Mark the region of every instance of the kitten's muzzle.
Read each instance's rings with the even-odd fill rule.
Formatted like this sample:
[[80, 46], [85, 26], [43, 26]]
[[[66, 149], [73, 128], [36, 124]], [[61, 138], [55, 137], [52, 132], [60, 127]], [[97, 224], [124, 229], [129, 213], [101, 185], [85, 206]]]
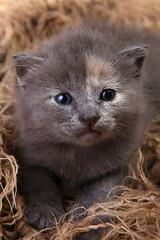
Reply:
[[77, 134], [77, 137], [80, 138], [80, 137], [93, 138], [100, 136], [102, 133], [98, 131], [91, 128], [86, 128], [85, 130], [80, 133]]
[[79, 120], [86, 126], [90, 129], [91, 128], [95, 125], [100, 118], [100, 116], [92, 116], [90, 117], [79, 117]]

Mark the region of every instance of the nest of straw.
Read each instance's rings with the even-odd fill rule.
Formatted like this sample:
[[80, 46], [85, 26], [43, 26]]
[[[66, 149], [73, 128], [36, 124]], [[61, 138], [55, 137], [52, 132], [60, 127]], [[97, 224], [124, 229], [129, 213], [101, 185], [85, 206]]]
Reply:
[[[115, 22], [117, 21], [123, 25], [140, 26], [158, 32], [160, 29], [160, 4], [159, 0], [131, 0], [133, 1], [125, 0], [54, 0], [0, 0], [0, 235], [7, 239], [75, 239], [79, 233], [102, 227], [106, 230], [103, 235], [102, 239], [124, 239], [128, 240], [147, 239], [160, 239], [160, 191], [159, 187], [160, 179], [160, 117], [156, 118], [146, 133], [142, 146], [142, 152], [137, 148], [137, 173], [133, 172], [130, 165], [130, 170], [138, 188], [126, 187], [119, 187], [122, 191], [122, 195], [118, 197], [113, 201], [95, 205], [88, 210], [88, 214], [86, 218], [79, 222], [75, 222], [71, 219], [66, 222], [62, 218], [63, 224], [58, 224], [49, 234], [44, 231], [39, 232], [27, 224], [27, 220], [24, 215], [24, 211], [25, 205], [23, 197], [17, 194], [17, 177], [18, 167], [16, 160], [12, 154], [12, 147], [14, 143], [14, 94], [12, 86], [13, 75], [10, 57], [19, 52], [29, 52], [38, 46], [40, 39], [48, 38], [51, 34], [55, 34], [73, 23], [78, 22], [85, 17], [89, 17], [101, 19], [108, 19]], [[93, 219], [104, 214], [108, 214], [113, 220], [109, 223], [101, 223], [98, 225], [93, 225]]]

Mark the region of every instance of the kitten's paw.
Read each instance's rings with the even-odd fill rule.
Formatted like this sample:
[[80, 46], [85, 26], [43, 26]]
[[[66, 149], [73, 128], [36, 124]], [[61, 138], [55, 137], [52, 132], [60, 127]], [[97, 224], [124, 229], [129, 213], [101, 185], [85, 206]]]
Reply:
[[64, 213], [64, 211], [62, 210], [58, 210], [53, 208], [48, 205], [39, 205], [31, 204], [27, 206], [25, 210], [25, 214], [27, 218], [28, 223], [33, 227], [36, 229], [41, 230], [47, 228], [51, 228], [55, 226], [58, 220]]
[[90, 240], [88, 239], [93, 240], [97, 240], [101, 239], [101, 238], [104, 233], [104, 229], [101, 228], [96, 230], [91, 230], [88, 232], [79, 233], [81, 234], [79, 235], [74, 239], [79, 240]]
[[[109, 222], [111, 221], [111, 216], [110, 218], [107, 214], [105, 215], [100, 215], [95, 217], [91, 215], [89, 209], [88, 210], [82, 207], [81, 208], [77, 208], [73, 210], [73, 220], [76, 221], [80, 221], [86, 218], [86, 224], [87, 222], [87, 221], [91, 221], [91, 225], [95, 225], [95, 229], [97, 225]], [[76, 238], [76, 240], [89, 240], [89, 239], [93, 240], [97, 240], [101, 239], [102, 235], [103, 237], [110, 227], [108, 225], [106, 228], [100, 227], [94, 230], [94, 229], [87, 232], [80, 233]], [[89, 220], [87, 220], [87, 217], [89, 217]]]
[[[100, 213], [100, 215], [96, 214], [98, 216], [96, 217], [92, 216], [92, 214], [89, 208], [88, 209], [82, 206], [78, 207], [77, 207], [73, 209], [72, 210], [72, 211], [70, 215], [72, 216], [74, 221], [80, 221], [84, 219], [85, 218], [87, 218], [87, 216], [90, 216], [90, 219], [92, 219], [94, 225], [95, 223], [95, 225], [103, 222], [109, 222], [111, 221], [111, 217], [110, 217], [106, 214], [101, 215]], [[101, 211], [101, 208], [100, 208], [94, 213]]]

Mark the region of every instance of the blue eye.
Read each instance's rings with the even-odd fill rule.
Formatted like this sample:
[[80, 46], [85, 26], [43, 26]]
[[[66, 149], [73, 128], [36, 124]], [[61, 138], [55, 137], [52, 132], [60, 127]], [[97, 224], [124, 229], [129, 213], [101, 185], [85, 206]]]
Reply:
[[110, 101], [114, 99], [115, 95], [115, 91], [111, 89], [105, 89], [105, 91], [104, 89], [100, 95], [100, 99], [104, 101]]
[[72, 101], [72, 96], [68, 93], [62, 93], [64, 94], [60, 94], [55, 97], [55, 99], [57, 103], [66, 105], [71, 103]]

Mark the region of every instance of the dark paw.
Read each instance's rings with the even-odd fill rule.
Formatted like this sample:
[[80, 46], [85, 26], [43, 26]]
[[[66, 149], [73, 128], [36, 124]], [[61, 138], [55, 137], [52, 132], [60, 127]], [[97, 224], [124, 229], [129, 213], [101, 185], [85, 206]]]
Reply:
[[105, 229], [99, 228], [100, 229], [92, 230], [91, 230], [87, 232], [80, 233], [80, 235], [79, 235], [74, 239], [79, 240], [100, 240], [103, 235], [104, 233], [105, 235]]
[[41, 205], [40, 205], [31, 204], [27, 206], [25, 210], [25, 214], [27, 218], [28, 223], [36, 229], [41, 230], [46, 228], [50, 228], [54, 227], [57, 223], [58, 219], [64, 214], [63, 210], [61, 211], [56, 210], [45, 204]]
[[[76, 221], [80, 221], [83, 220], [83, 219], [88, 217], [88, 220], [89, 222], [86, 221], [86, 224], [92, 225], [94, 229], [87, 232], [80, 233], [75, 239], [78, 240], [98, 240], [102, 238], [102, 236], [105, 236], [106, 234], [106, 233], [110, 227], [109, 226], [108, 227], [106, 223], [112, 221], [111, 220], [111, 219], [107, 214], [101, 215], [95, 217], [89, 214], [89, 208], [88, 211], [83, 208], [77, 208], [79, 209], [75, 209], [74, 218], [72, 218]], [[103, 224], [106, 224], [106, 228], [102, 226]], [[101, 224], [102, 227], [101, 227], [97, 225]], [[99, 211], [101, 210], [100, 208]]]
[[[102, 216], [101, 211], [102, 209], [100, 208], [95, 211], [96, 217], [92, 217], [92, 213], [91, 213], [89, 208], [87, 209], [84, 207], [78, 207], [74, 208], [71, 212], [70, 217], [71, 215], [74, 221], [80, 221], [87, 217], [88, 216], [90, 216], [90, 219], [92, 219], [92, 223], [95, 225], [99, 224], [103, 222], [106, 223], [104, 222], [109, 222], [111, 221], [111, 217], [106, 214], [103, 214]], [[98, 213], [99, 211], [99, 215]]]

